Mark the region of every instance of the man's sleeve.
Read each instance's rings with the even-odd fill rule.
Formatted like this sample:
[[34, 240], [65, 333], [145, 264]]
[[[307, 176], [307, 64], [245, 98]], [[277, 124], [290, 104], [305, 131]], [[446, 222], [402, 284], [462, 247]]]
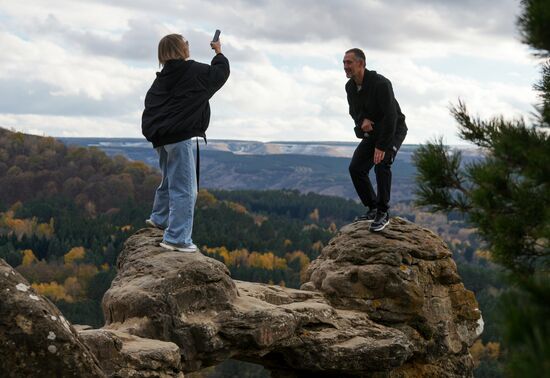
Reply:
[[230, 68], [228, 59], [222, 54], [220, 53], [213, 58], [210, 66], [208, 72], [208, 84], [209, 98], [224, 85], [228, 78], [230, 73]]
[[387, 80], [385, 80], [378, 84], [377, 87], [376, 97], [378, 104], [382, 111], [383, 117], [374, 127], [377, 128], [378, 136], [376, 144], [377, 149], [385, 151], [391, 148], [397, 124], [397, 112], [394, 95], [391, 83]]

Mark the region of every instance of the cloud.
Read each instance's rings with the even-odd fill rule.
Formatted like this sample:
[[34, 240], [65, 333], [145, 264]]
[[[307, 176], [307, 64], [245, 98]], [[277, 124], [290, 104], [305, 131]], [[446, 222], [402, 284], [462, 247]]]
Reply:
[[0, 113], [0, 127], [37, 135], [71, 137], [90, 137], [94, 136], [113, 137], [142, 137], [140, 125], [135, 123], [128, 122], [128, 119], [119, 119], [111, 117], [47, 116], [28, 114], [14, 114]]
[[166, 0], [161, 4], [143, 0], [82, 0], [77, 2], [64, 0], [8, 2], [0, 5], [0, 95], [4, 100], [0, 106], [0, 125], [54, 135], [119, 136], [138, 136], [143, 99], [158, 69], [156, 50], [160, 36], [175, 32], [183, 34], [190, 42], [192, 58], [207, 63], [213, 54], [208, 44], [215, 28], [221, 29], [223, 49], [231, 61], [232, 73], [228, 83], [212, 100], [212, 123], [208, 133], [211, 138], [274, 140], [355, 140], [343, 87], [346, 80], [341, 67], [342, 52], [354, 45], [366, 49], [369, 69], [375, 69], [390, 79], [409, 125], [408, 143], [421, 142], [436, 135], [448, 135], [449, 142], [457, 143], [456, 126], [449, 113], [449, 104], [463, 98], [472, 111], [484, 117], [502, 114], [511, 117], [529, 113], [537, 97], [530, 87], [537, 76], [535, 61], [518, 41], [515, 20], [519, 4], [514, 0], [493, 1], [395, 0], [387, 3], [379, 0], [230, 1]]
[[[150, 76], [145, 80], [145, 74], [152, 71], [130, 67], [119, 61], [107, 58], [83, 55], [77, 52], [64, 49], [63, 47], [44, 40], [28, 41], [0, 31], [0, 42], [4, 48], [0, 52], [0, 92], [7, 101], [0, 105], [3, 111], [15, 113], [24, 111], [55, 114], [56, 110], [63, 113], [58, 114], [86, 114], [92, 103], [114, 110], [118, 106], [117, 114], [128, 106], [128, 97], [133, 97], [137, 91], [145, 91], [152, 80]], [[10, 112], [6, 107], [13, 107]], [[84, 109], [80, 113], [79, 108]]]

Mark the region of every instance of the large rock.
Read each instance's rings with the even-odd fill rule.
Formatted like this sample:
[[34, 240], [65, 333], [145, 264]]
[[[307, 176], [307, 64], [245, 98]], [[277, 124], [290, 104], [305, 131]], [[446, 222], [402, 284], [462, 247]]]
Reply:
[[0, 377], [100, 377], [105, 376], [94, 356], [79, 339], [75, 330], [65, 319], [59, 311], [50, 301], [34, 292], [27, 281], [4, 261], [0, 259]]
[[472, 374], [472, 361], [467, 350], [483, 330], [483, 323], [474, 294], [465, 288], [461, 281], [450, 251], [441, 239], [432, 232], [399, 218], [393, 218], [390, 227], [380, 233], [370, 233], [366, 222], [359, 222], [343, 227], [341, 231], [309, 266], [306, 277], [308, 281], [301, 288], [321, 291], [333, 307], [358, 310], [365, 313], [374, 321], [403, 331], [412, 343], [415, 357], [405, 365], [417, 369], [421, 366], [438, 373], [433, 376], [466, 376]]
[[102, 329], [89, 329], [76, 327], [79, 332], [80, 339], [86, 344], [97, 357], [103, 370], [107, 376], [121, 378], [144, 378], [153, 377], [166, 378], [170, 377], [183, 378], [183, 373], [181, 372], [179, 347], [174, 343], [141, 338], [121, 332]]
[[467, 349], [481, 332], [481, 317], [473, 294], [464, 289], [449, 251], [441, 240], [431, 232], [400, 219], [393, 219], [389, 228], [378, 234], [369, 232], [367, 223], [360, 222], [344, 227], [308, 269], [308, 282], [299, 290], [270, 285], [233, 281], [225, 265], [200, 253], [190, 254], [166, 251], [157, 246], [163, 233], [152, 229], [141, 230], [128, 240], [118, 260], [118, 274], [102, 301], [106, 322], [105, 330], [128, 333], [136, 336], [174, 342], [180, 347], [182, 371], [192, 371], [233, 358], [259, 363], [277, 371], [279, 376], [295, 376], [305, 372], [330, 376], [472, 376], [473, 363]]

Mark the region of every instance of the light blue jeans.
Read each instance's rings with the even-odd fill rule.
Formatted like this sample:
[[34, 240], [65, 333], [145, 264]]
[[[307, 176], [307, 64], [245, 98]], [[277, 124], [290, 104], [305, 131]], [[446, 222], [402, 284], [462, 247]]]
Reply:
[[191, 138], [177, 143], [165, 145], [156, 148], [159, 158], [159, 164], [162, 175], [162, 180], [156, 191], [154, 201], [152, 213], [150, 219], [156, 224], [165, 228], [164, 241], [172, 244], [185, 245], [192, 244], [192, 233], [194, 210], [197, 194], [197, 187], [195, 165], [193, 153], [193, 144]]

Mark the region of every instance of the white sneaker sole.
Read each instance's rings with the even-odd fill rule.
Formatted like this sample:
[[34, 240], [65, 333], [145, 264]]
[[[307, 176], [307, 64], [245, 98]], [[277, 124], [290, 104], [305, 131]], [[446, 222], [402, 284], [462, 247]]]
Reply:
[[371, 225], [370, 230], [370, 231], [377, 232], [382, 231], [388, 224], [389, 226], [390, 221], [389, 220], [382, 225], [375, 228], [374, 229]]
[[193, 253], [198, 251], [198, 249], [196, 246], [190, 247], [178, 247], [161, 242], [160, 245], [162, 247], [169, 250], [174, 251], [182, 252]]
[[355, 219], [353, 222], [353, 223], [358, 222], [364, 222], [371, 223], [375, 220], [363, 219]]

